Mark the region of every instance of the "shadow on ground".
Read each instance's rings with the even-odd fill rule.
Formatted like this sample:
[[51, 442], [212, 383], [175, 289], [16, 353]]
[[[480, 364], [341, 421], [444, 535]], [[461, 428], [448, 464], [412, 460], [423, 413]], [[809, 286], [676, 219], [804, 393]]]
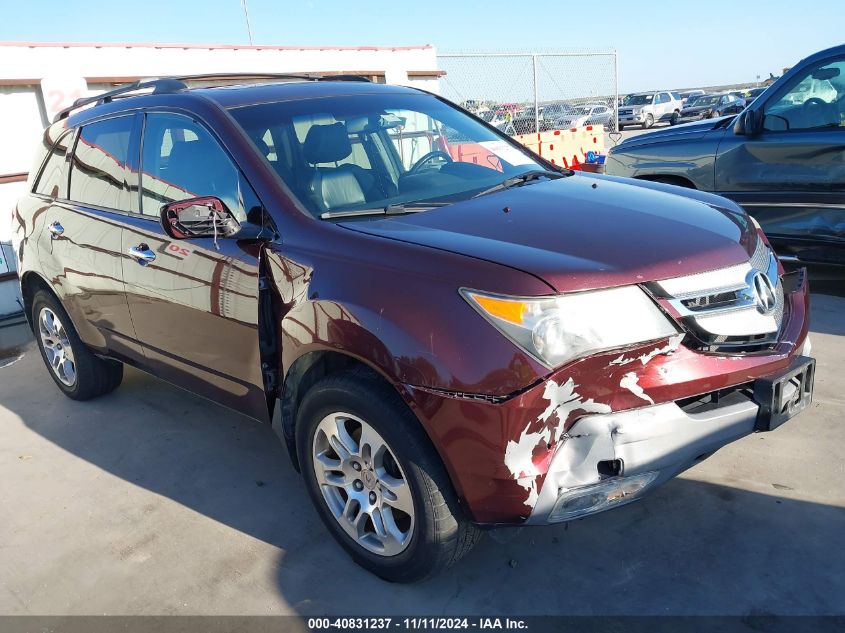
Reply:
[[[30, 346], [24, 359], [0, 372], [0, 402], [36, 433], [75, 456], [115, 476], [142, 487], [281, 550], [275, 573], [275, 588], [290, 607], [301, 615], [336, 614], [665, 614], [816, 614], [843, 613], [845, 589], [845, 509], [691, 479], [695, 472], [665, 485], [643, 502], [564, 526], [524, 529], [503, 545], [487, 538], [451, 572], [414, 586], [389, 585], [367, 574], [351, 562], [323, 529], [283, 448], [269, 428], [130, 369], [122, 387], [112, 395], [84, 404], [64, 399], [52, 386], [35, 348]], [[42, 382], [43, 389], [31, 389], [33, 379]]]

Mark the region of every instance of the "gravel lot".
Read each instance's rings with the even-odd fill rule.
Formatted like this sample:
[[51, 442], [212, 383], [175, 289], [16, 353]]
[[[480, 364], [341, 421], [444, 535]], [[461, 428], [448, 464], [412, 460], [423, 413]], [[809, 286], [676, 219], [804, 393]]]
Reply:
[[269, 428], [130, 369], [121, 388], [107, 397], [84, 404], [65, 399], [52, 384], [33, 345], [27, 343], [22, 358], [0, 369], [0, 614], [515, 614], [845, 614], [845, 471], [843, 465], [845, 386], [845, 299], [816, 294], [813, 304], [813, 346], [819, 362], [813, 408], [773, 433], [750, 436], [730, 446], [639, 503], [565, 526], [516, 530], [505, 544], [486, 538], [456, 569], [435, 579], [413, 586], [389, 585], [369, 575], [351, 563], [322, 527], [284, 450]]

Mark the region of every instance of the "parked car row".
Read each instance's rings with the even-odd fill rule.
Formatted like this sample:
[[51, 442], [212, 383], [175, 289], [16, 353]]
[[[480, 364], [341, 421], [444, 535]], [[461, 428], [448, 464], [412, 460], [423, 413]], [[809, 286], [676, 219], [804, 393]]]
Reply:
[[511, 103], [496, 108], [482, 107], [472, 111], [478, 116], [501, 131], [511, 136], [521, 134], [594, 125], [602, 125], [609, 130], [615, 130], [615, 112], [611, 102], [595, 100], [577, 104], [561, 102], [540, 105], [536, 113], [533, 105], [515, 109]]

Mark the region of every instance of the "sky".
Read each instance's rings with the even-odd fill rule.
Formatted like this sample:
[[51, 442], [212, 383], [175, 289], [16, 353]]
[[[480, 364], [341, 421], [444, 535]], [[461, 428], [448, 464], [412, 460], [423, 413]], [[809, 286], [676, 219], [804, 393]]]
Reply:
[[[705, 2], [667, 2], [637, 3], [619, 0], [516, 2], [464, 0], [304, 0], [247, 0], [255, 44], [380, 46], [432, 44], [441, 52], [618, 50], [620, 92], [754, 82], [757, 76], [780, 75], [783, 68], [818, 50], [844, 43], [845, 0], [709, 0]], [[0, 0], [0, 40], [201, 43], [244, 44], [249, 42], [240, 0], [160, 0], [124, 1], [32, 0], [26, 1]]]

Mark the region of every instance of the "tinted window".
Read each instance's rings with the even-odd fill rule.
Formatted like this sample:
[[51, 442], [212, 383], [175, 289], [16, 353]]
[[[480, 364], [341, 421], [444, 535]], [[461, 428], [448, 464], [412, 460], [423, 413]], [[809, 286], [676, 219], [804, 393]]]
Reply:
[[71, 131], [60, 138], [52, 150], [39, 177], [34, 190], [36, 193], [53, 197], [65, 198], [66, 190], [66, 180], [63, 176], [66, 163], [66, 158], [69, 146], [73, 136]]
[[81, 129], [75, 148], [71, 166], [69, 199], [76, 202], [114, 209], [129, 210], [130, 197], [126, 169], [134, 118], [130, 115], [91, 123]]
[[[164, 203], [204, 196], [215, 196], [221, 199], [240, 221], [245, 221], [251, 211], [260, 212], [260, 206], [254, 193], [228, 155], [207, 129], [188, 117], [172, 114], [152, 113], [147, 115], [144, 129], [141, 184], [142, 196], [142, 214], [157, 216]], [[272, 138], [266, 127], [258, 137], [263, 141], [261, 152], [270, 160], [276, 159], [276, 149], [265, 141]], [[249, 218], [257, 223], [261, 218]]]

